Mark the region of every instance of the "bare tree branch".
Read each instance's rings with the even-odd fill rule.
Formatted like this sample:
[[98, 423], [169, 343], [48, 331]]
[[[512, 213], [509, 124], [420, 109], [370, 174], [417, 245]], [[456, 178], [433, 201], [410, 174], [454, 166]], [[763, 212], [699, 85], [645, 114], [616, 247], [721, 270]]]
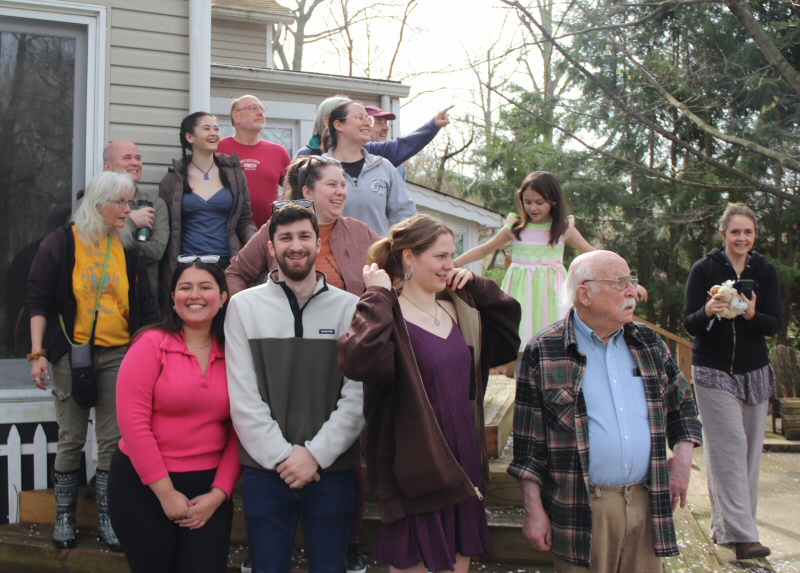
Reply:
[[618, 96], [615, 91], [579, 62], [559, 43], [551, 36], [547, 32], [534, 16], [516, 0], [500, 0], [505, 4], [515, 8], [527, 17], [522, 22], [530, 29], [531, 22], [537, 28], [548, 41], [552, 42], [554, 46], [570, 65], [600, 89], [613, 103], [618, 109], [634, 118], [643, 125], [649, 128], [671, 142], [677, 147], [684, 150], [701, 162], [734, 176], [750, 184], [757, 190], [784, 197], [793, 202], [800, 202], [800, 198], [783, 192], [768, 184], [732, 166], [717, 160], [682, 140], [674, 134], [667, 131], [629, 105]]
[[800, 162], [786, 154], [761, 145], [741, 137], [730, 135], [709, 124], [696, 114], [687, 106], [676, 98], [662, 86], [653, 74], [631, 55], [625, 47], [617, 43], [618, 49], [642, 74], [646, 80], [659, 94], [665, 100], [676, 107], [702, 131], [728, 143], [739, 146], [777, 161], [783, 166], [800, 172]]
[[[549, 121], [541, 115], [521, 105], [501, 92], [493, 89], [497, 94], [507, 102], [531, 117], [546, 124], [559, 131], [589, 150], [639, 171], [649, 176], [676, 184], [694, 188], [722, 192], [728, 192], [749, 193], [753, 191], [753, 187], [747, 186], [714, 185], [673, 177], [657, 170], [645, 166], [638, 162], [621, 157], [589, 143], [573, 132], [554, 122]], [[769, 193], [800, 205], [800, 197], [772, 187]]]
[[755, 19], [744, 1], [740, 0], [725, 0], [725, 4], [747, 30], [767, 60], [792, 88], [796, 94], [800, 96], [800, 74], [783, 56], [774, 43]]
[[391, 79], [395, 63], [401, 47], [405, 30], [409, 16], [418, 5], [416, 4], [417, 0], [409, 0], [405, 7], [405, 8], [400, 28], [398, 40], [392, 57], [386, 78], [387, 80]]

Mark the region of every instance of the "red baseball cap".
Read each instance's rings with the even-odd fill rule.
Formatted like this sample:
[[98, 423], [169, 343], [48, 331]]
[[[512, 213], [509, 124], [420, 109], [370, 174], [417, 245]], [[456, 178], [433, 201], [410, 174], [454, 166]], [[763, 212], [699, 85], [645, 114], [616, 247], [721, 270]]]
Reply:
[[365, 105], [365, 109], [368, 115], [374, 117], [383, 117], [389, 120], [396, 120], [396, 115], [390, 112], [385, 111], [378, 107], [370, 105]]

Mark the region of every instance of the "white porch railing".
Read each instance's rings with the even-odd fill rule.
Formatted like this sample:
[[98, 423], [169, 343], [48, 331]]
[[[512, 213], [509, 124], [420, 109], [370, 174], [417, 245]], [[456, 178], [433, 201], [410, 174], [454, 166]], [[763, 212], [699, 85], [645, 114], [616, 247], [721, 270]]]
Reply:
[[[20, 494], [23, 489], [22, 476], [22, 466], [23, 456], [33, 456], [33, 489], [46, 489], [48, 473], [47, 456], [56, 452], [56, 442], [48, 442], [42, 423], [55, 421], [51, 400], [27, 400], [20, 396], [7, 396], [0, 396], [0, 417], [4, 422], [12, 424], [6, 444], [0, 446], [0, 456], [7, 457], [8, 523], [19, 523], [19, 504]], [[86, 464], [87, 482], [95, 475], [96, 459], [96, 439], [94, 429], [94, 411], [92, 411], [84, 452]], [[37, 423], [33, 443], [22, 444], [18, 424]]]

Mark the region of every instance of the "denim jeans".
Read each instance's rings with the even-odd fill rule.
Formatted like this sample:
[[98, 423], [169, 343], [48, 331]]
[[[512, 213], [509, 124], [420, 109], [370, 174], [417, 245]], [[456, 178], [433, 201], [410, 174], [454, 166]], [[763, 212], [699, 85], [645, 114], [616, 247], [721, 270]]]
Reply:
[[322, 473], [320, 481], [310, 483], [301, 489], [292, 489], [274, 472], [245, 467], [243, 479], [244, 508], [247, 526], [248, 541], [253, 560], [253, 573], [289, 573], [298, 518], [302, 528], [310, 573], [345, 573], [348, 538], [354, 511], [354, 474], [352, 470]]

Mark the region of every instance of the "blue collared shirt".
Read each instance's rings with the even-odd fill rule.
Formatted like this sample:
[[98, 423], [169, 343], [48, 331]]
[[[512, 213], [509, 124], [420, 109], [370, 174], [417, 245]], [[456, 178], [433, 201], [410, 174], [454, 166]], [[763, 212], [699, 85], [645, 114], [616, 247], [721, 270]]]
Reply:
[[575, 315], [575, 334], [580, 352], [586, 356], [587, 364], [582, 386], [588, 415], [589, 451], [589, 479], [591, 484], [605, 486], [620, 486], [643, 482], [648, 479], [650, 468], [650, 427], [643, 381], [636, 363], [624, 339], [622, 329], [613, 335], [606, 346], [599, 336], [582, 321], [576, 311]]

